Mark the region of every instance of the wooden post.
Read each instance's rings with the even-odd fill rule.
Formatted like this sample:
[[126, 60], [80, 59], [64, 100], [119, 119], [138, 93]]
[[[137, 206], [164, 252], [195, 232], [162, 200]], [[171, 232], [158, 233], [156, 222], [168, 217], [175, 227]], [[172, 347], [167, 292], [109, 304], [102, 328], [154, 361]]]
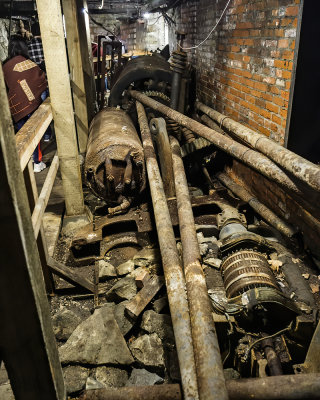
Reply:
[[37, 6], [47, 73], [56, 137], [64, 193], [66, 206], [66, 212], [67, 216], [84, 215], [84, 204], [78, 150], [74, 118], [66, 51], [61, 10], [60, 0], [37, 0]]
[[84, 83], [84, 76], [81, 53], [81, 48], [77, 12], [76, 0], [63, 0], [62, 2], [65, 21], [67, 40], [67, 46], [71, 79], [71, 84], [72, 88], [75, 111], [79, 148], [81, 154], [85, 153], [87, 144], [88, 134], [88, 115], [86, 95]]
[[87, 97], [88, 117], [89, 125], [95, 113], [96, 107], [96, 89], [94, 75], [93, 61], [91, 44], [90, 27], [88, 13], [88, 8], [86, 0], [76, 0], [77, 8], [78, 25], [79, 33], [79, 38], [81, 51], [82, 61], [84, 76], [85, 92]]
[[0, 334], [0, 353], [6, 367], [14, 394], [16, 399], [32, 400], [34, 399], [61, 400], [65, 398], [65, 392], [62, 372], [55, 340], [53, 333], [49, 307], [46, 296], [44, 283], [39, 256], [33, 231], [30, 212], [26, 190], [18, 156], [2, 69], [0, 66], [0, 201], [1, 239], [0, 243], [1, 265], [0, 294], [0, 315], [1, 319]]

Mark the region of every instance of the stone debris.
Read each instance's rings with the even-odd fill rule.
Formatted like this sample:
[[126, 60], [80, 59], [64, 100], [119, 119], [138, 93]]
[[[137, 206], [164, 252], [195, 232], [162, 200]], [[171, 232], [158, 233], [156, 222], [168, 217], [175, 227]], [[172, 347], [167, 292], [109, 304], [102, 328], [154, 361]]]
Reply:
[[70, 394], [78, 392], [85, 388], [87, 379], [88, 379], [89, 374], [89, 370], [88, 369], [81, 366], [68, 366], [64, 368], [63, 367], [63, 371], [65, 386], [67, 394]]
[[64, 345], [59, 348], [61, 362], [65, 364], [72, 363], [91, 364], [98, 365], [110, 363], [120, 365], [130, 365], [133, 360], [126, 343], [115, 319], [111, 306], [105, 306], [93, 312], [95, 313], [78, 326]]
[[213, 267], [217, 269], [220, 269], [221, 264], [222, 260], [217, 258], [213, 258], [209, 257], [211, 258], [205, 258], [203, 261], [203, 263], [209, 266]]
[[55, 335], [58, 340], [65, 341], [69, 338], [72, 333], [81, 322], [82, 320], [80, 316], [74, 312], [67, 309], [59, 311], [52, 319], [53, 325], [53, 330]]
[[134, 324], [134, 322], [127, 316], [125, 312], [125, 308], [129, 301], [123, 301], [115, 306], [114, 309], [114, 315], [117, 323], [122, 334], [125, 335], [129, 332]]
[[86, 387], [85, 385], [86, 390], [99, 389], [105, 388], [105, 385], [104, 385], [100, 382], [96, 380], [89, 376], [86, 382]]
[[149, 386], [157, 384], [161, 384], [165, 380], [158, 375], [154, 373], [152, 373], [144, 369], [136, 369], [134, 368], [131, 373], [130, 377], [125, 386]]
[[115, 267], [110, 263], [104, 260], [100, 260], [98, 261], [99, 275], [99, 279], [104, 280], [104, 279], [117, 277], [117, 272]]
[[154, 249], [144, 248], [136, 254], [133, 258], [134, 264], [139, 267], [146, 267], [153, 264], [157, 264], [161, 263], [161, 258], [160, 254], [159, 249]]
[[159, 314], [152, 310], [147, 310], [149, 311], [145, 311], [142, 318], [141, 327], [143, 329], [149, 333], [155, 333], [159, 336], [161, 340], [166, 340], [174, 343], [174, 336], [171, 319], [170, 315], [163, 314]]
[[153, 309], [158, 313], [160, 313], [164, 308], [168, 306], [168, 300], [167, 296], [164, 296], [154, 301], [153, 305]]
[[318, 293], [320, 289], [320, 288], [319, 284], [316, 284], [310, 283], [310, 285], [312, 293]]
[[117, 267], [116, 268], [117, 273], [119, 276], [123, 276], [128, 274], [134, 271], [135, 267], [134, 261], [133, 260], [129, 260], [121, 264]]
[[96, 380], [100, 383], [105, 387], [121, 387], [125, 386], [128, 380], [128, 372], [125, 370], [117, 368], [111, 367], [101, 366], [103, 367], [98, 367], [96, 370]]
[[164, 353], [161, 340], [157, 334], [155, 333], [149, 335], [143, 335], [139, 337], [130, 343], [129, 347], [132, 353], [136, 360], [146, 367], [151, 367], [164, 368]]
[[137, 291], [135, 280], [133, 277], [129, 276], [119, 280], [106, 294], [106, 299], [109, 301], [113, 301], [117, 303], [126, 300], [130, 300], [136, 295]]

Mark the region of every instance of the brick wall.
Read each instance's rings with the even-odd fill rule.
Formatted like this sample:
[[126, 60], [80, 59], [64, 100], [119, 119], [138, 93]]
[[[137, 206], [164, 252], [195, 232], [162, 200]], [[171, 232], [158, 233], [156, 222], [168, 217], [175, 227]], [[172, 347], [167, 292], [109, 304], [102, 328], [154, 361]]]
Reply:
[[[116, 34], [118, 34], [119, 33], [120, 23], [115, 15], [111, 14], [106, 14], [108, 15], [93, 15], [94, 20], [101, 24], [110, 31]], [[90, 19], [90, 28], [91, 40], [95, 42], [97, 42], [97, 36], [100, 35], [106, 35], [111, 34], [108, 32], [102, 27], [94, 23]]]
[[[232, 0], [225, 15], [216, 30], [202, 46], [190, 53], [189, 58], [197, 70], [197, 92], [200, 100], [222, 112], [231, 116], [240, 122], [272, 138], [283, 145], [284, 141], [291, 82], [297, 25], [297, 18], [300, 0]], [[192, 3], [193, 7], [187, 2], [183, 2], [178, 13], [177, 26], [190, 34], [189, 44], [195, 45], [205, 38], [220, 16], [227, 1], [220, 1], [201, 0]], [[196, 23], [194, 23], [194, 13], [196, 13]]]

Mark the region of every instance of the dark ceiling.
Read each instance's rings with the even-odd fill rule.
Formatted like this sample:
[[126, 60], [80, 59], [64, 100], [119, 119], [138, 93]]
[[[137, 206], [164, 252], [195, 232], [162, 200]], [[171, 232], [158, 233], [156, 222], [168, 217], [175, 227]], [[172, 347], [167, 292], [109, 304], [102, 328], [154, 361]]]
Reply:
[[[155, 11], [161, 7], [169, 7], [179, 2], [172, 0], [138, 0], [134, 1], [128, 0], [88, 0], [88, 6], [89, 14], [95, 15], [100, 14], [118, 14], [130, 18], [138, 18], [141, 14], [141, 12], [150, 11], [148, 12]], [[36, 8], [36, 0], [20, 0], [16, 1], [6, 0], [0, 0], [0, 18], [21, 17], [27, 17], [36, 16], [37, 13]]]

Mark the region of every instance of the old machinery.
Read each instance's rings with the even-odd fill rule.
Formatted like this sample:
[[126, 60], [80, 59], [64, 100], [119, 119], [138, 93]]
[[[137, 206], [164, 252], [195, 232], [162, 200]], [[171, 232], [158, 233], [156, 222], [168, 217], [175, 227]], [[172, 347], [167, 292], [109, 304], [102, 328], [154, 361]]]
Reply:
[[91, 124], [85, 163], [85, 175], [86, 183], [97, 197], [106, 201], [107, 205], [114, 206], [109, 208], [109, 213], [121, 212], [129, 207], [133, 199], [141, 193], [145, 187], [145, 170], [143, 149], [141, 143], [134, 126], [131, 120], [123, 110], [109, 108], [101, 111], [96, 115]]

